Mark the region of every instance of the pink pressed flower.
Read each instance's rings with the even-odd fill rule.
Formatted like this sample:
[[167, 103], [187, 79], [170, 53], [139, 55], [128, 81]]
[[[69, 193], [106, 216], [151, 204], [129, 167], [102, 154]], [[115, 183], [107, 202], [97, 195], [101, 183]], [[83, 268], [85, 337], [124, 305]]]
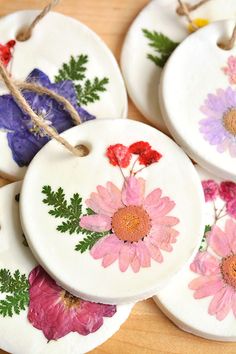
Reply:
[[29, 276], [30, 291], [29, 289], [30, 297], [28, 319], [35, 328], [42, 330], [45, 336], [49, 340], [56, 340], [71, 332], [76, 332], [82, 335], [87, 335], [98, 330], [103, 325], [103, 317], [112, 317], [116, 311], [116, 306], [97, 304], [82, 300], [73, 296], [64, 290], [39, 266], [38, 266], [32, 270]]
[[223, 67], [223, 71], [229, 78], [229, 82], [232, 84], [236, 84], [236, 57], [232, 56], [231, 55], [228, 59], [226, 67]]
[[204, 191], [205, 199], [206, 202], [215, 200], [218, 194], [218, 192], [219, 188], [217, 183], [213, 180], [206, 180], [202, 181], [202, 186]]
[[219, 193], [221, 198], [225, 201], [227, 202], [231, 201], [231, 200], [236, 198], [236, 183], [229, 181], [223, 181], [225, 182], [221, 182], [219, 189]]
[[208, 309], [208, 313], [215, 316], [219, 320], [223, 320], [228, 314], [232, 310], [236, 318], [236, 224], [230, 219], [226, 221], [224, 232], [218, 226], [214, 226], [208, 236], [208, 243], [209, 245], [217, 256], [214, 256], [207, 252], [198, 252], [198, 253], [190, 267], [192, 271], [200, 275], [189, 283], [189, 288], [194, 290], [194, 298], [199, 299], [206, 297], [213, 296]]
[[102, 259], [102, 263], [103, 267], [107, 267], [118, 260], [120, 271], [125, 272], [130, 265], [134, 272], [138, 272], [141, 267], [150, 267], [152, 259], [158, 262], [162, 262], [163, 258], [161, 250], [172, 252], [172, 243], [176, 242], [178, 232], [173, 227], [180, 221], [175, 217], [166, 215], [174, 208], [175, 203], [167, 197], [162, 197], [162, 192], [159, 188], [154, 190], [145, 198], [145, 179], [132, 176], [125, 179], [124, 188], [120, 191], [113, 183], [108, 182], [106, 187], [98, 186], [97, 193], [92, 193], [90, 199], [86, 201], [88, 206], [97, 214], [83, 217], [80, 222], [80, 226], [86, 229], [94, 231], [111, 231], [108, 235], [100, 239], [93, 247], [90, 252], [94, 259]]
[[229, 215], [234, 218], [236, 218], [236, 199], [234, 199], [232, 200], [228, 202], [227, 202], [226, 206], [226, 210]]

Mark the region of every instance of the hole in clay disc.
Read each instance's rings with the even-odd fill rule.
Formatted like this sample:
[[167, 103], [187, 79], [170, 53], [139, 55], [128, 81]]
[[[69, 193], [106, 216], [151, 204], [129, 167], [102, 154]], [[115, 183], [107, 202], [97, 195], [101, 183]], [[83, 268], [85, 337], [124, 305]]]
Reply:
[[81, 157], [83, 157], [87, 156], [90, 152], [90, 150], [86, 145], [82, 144], [79, 144], [74, 147], [79, 150], [80, 150], [81, 154]]

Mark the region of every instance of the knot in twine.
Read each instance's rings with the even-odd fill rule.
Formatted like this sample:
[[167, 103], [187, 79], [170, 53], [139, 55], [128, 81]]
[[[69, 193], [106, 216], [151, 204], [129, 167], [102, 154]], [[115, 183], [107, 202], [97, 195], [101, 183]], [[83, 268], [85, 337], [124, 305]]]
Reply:
[[196, 5], [191, 5], [188, 3], [183, 2], [182, 0], [178, 0], [179, 5], [176, 10], [177, 14], [180, 16], [185, 16], [187, 19], [189, 24], [194, 30], [195, 31], [199, 29], [199, 28], [193, 21], [190, 15], [190, 12], [195, 10], [197, 9], [209, 1], [211, 0], [202, 0], [195, 4]]
[[53, 7], [57, 5], [59, 2], [59, 0], [52, 0], [39, 14], [30, 25], [26, 28], [20, 31], [16, 37], [17, 40], [22, 42], [28, 40], [31, 36], [34, 29], [39, 22], [51, 11]]
[[81, 124], [81, 120], [79, 114], [68, 100], [54, 92], [48, 89], [38, 85], [31, 83], [21, 82], [23, 83], [15, 83], [10, 76], [7, 71], [3, 63], [0, 60], [0, 75], [6, 86], [12, 95], [14, 100], [23, 111], [31, 118], [32, 122], [42, 129], [48, 136], [56, 140], [76, 156], [82, 157], [88, 155], [89, 151], [87, 147], [83, 145], [72, 146], [68, 141], [58, 134], [58, 133], [54, 128], [50, 126], [40, 117], [34, 112], [20, 91], [22, 89], [35, 92], [41, 95], [45, 95], [49, 96], [64, 106], [64, 107], [71, 116], [76, 125]]

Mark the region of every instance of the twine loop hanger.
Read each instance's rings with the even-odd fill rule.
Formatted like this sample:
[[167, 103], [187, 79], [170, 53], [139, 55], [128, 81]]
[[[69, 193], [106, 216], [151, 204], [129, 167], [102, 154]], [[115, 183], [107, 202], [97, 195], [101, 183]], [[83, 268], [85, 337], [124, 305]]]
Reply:
[[191, 5], [181, 0], [178, 0], [179, 5], [176, 10], [176, 13], [180, 16], [185, 16], [188, 21], [189, 24], [195, 31], [199, 29], [199, 28], [193, 21], [190, 14], [193, 11], [199, 8], [211, 0], [202, 0], [195, 4], [196, 5]]
[[33, 83], [15, 83], [7, 71], [3, 63], [0, 60], [0, 75], [3, 81], [8, 89], [12, 95], [14, 100], [23, 111], [31, 118], [32, 122], [45, 132], [48, 136], [56, 140], [76, 156], [82, 157], [88, 155], [89, 151], [85, 145], [72, 146], [68, 141], [58, 134], [58, 133], [54, 128], [50, 126], [40, 117], [34, 112], [22, 94], [20, 90], [23, 89], [35, 92], [41, 95], [48, 95], [61, 104], [63, 104], [65, 108], [71, 116], [74, 121], [77, 125], [81, 123], [81, 120], [79, 114], [68, 100], [54, 92], [48, 89]]
[[44, 7], [44, 8], [39, 14], [33, 21], [29, 26], [23, 29], [17, 34], [16, 38], [17, 40], [22, 42], [27, 40], [30, 39], [31, 36], [33, 31], [36, 26], [52, 9], [54, 7], [58, 4], [60, 0], [52, 0], [48, 5]]

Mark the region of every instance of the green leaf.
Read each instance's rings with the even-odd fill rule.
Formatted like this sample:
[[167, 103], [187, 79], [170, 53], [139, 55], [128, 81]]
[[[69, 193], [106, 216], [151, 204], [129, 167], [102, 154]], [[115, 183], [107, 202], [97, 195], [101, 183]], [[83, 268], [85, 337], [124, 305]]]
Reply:
[[149, 54], [146, 56], [158, 66], [162, 68], [163, 68], [165, 64], [169, 57], [175, 49], [179, 44], [179, 43], [173, 41], [162, 33], [154, 31], [152, 32], [146, 29], [142, 29], [143, 33], [145, 37], [149, 40], [149, 46], [153, 48], [156, 53], [158, 53], [158, 55], [154, 56], [153, 54]]
[[101, 99], [99, 94], [107, 90], [106, 86], [110, 80], [105, 77], [100, 79], [96, 76], [93, 80], [86, 78], [86, 73], [87, 69], [86, 65], [88, 62], [88, 55], [81, 54], [76, 58], [72, 55], [68, 63], [64, 63], [58, 73], [55, 77], [55, 82], [58, 82], [66, 80], [70, 80], [74, 83], [77, 95], [77, 101], [78, 105], [86, 105], [89, 103], [93, 103]]
[[213, 226], [207, 225], [205, 225], [204, 234], [202, 239], [201, 244], [199, 248], [200, 253], [201, 252], [206, 251], [206, 250], [208, 246], [207, 241], [206, 237], [207, 239], [207, 233], [211, 231], [212, 227]]
[[92, 233], [81, 241], [75, 246], [75, 250], [80, 252], [83, 253], [87, 250], [92, 250], [90, 249], [94, 246], [96, 242], [108, 234], [109, 234], [109, 232], [99, 233], [93, 232], [95, 233]]
[[25, 310], [28, 305], [29, 301], [29, 285], [28, 280], [25, 274], [20, 274], [20, 270], [16, 270], [13, 275], [9, 270], [5, 269], [0, 269], [0, 292], [6, 294], [6, 298], [0, 301], [0, 313], [3, 317], [8, 316], [12, 317], [14, 313], [19, 314], [21, 310]]
[[100, 99], [99, 94], [99, 92], [103, 92], [106, 91], [106, 86], [109, 82], [109, 79], [107, 78], [106, 77], [100, 80], [99, 80], [96, 76], [92, 82], [88, 78], [85, 82], [84, 87], [80, 85], [76, 85], [77, 96], [78, 98], [79, 103], [83, 105], [87, 105], [88, 103], [92, 103]]
[[53, 191], [50, 186], [44, 186], [42, 189], [42, 193], [47, 197], [43, 199], [43, 203], [44, 203], [52, 207], [48, 213], [56, 218], [64, 219], [61, 224], [57, 225], [57, 230], [62, 233], [68, 233], [71, 235], [75, 233], [78, 234], [86, 235], [87, 237], [79, 242], [75, 249], [82, 253], [89, 249], [101, 238], [108, 234], [110, 232], [94, 232], [80, 227], [80, 220], [82, 216], [93, 215], [95, 214], [93, 210], [89, 208], [86, 209], [86, 215], [83, 214], [82, 205], [82, 199], [78, 193], [75, 193], [71, 199], [70, 197], [70, 203], [67, 202], [63, 189], [60, 187], [57, 191]]
[[69, 62], [67, 63], [63, 63], [62, 68], [59, 70], [58, 75], [55, 76], [55, 82], [58, 82], [66, 80], [79, 81], [83, 80], [85, 78], [86, 66], [87, 62], [88, 64], [88, 55], [85, 55], [81, 54], [76, 58], [73, 56], [71, 56]]

